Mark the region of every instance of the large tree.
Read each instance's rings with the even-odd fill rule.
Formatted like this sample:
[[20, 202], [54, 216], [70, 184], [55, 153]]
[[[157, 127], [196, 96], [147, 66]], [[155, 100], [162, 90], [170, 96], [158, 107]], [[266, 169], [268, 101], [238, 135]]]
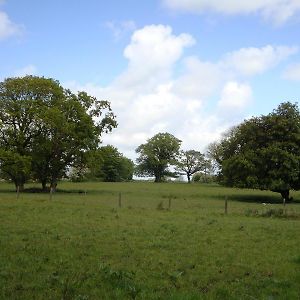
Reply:
[[[79, 163], [84, 152], [97, 147], [102, 133], [116, 127], [115, 117], [111, 110], [109, 102], [105, 101], [99, 101], [83, 92], [74, 94], [62, 87], [58, 81], [41, 77], [31, 76], [20, 78], [9, 78], [0, 83], [0, 133], [1, 137], [0, 146], [0, 156], [1, 170], [14, 181], [16, 185], [23, 186], [28, 177], [28, 168], [23, 164], [31, 159], [30, 175], [41, 181], [44, 189], [48, 182], [54, 189], [58, 181], [70, 166]], [[7, 165], [15, 160], [15, 172], [19, 174], [16, 178], [7, 171]], [[19, 167], [20, 172], [16, 171]]]
[[300, 188], [300, 115], [298, 105], [286, 102], [279, 105], [277, 109], [265, 116], [252, 118], [233, 128], [226, 134], [219, 144], [212, 147], [216, 160], [220, 165], [220, 179], [225, 185], [246, 188], [254, 188], [279, 192], [287, 202], [289, 199], [289, 192], [292, 188], [296, 190]]
[[138, 162], [136, 173], [142, 176], [155, 176], [155, 182], [161, 182], [165, 176], [173, 175], [169, 167], [176, 164], [176, 159], [180, 149], [181, 141], [175, 137], [171, 134], [167, 133], [159, 133], [147, 140], [147, 143], [140, 145], [135, 151], [140, 155], [137, 159], [137, 164]]
[[34, 146], [33, 139], [40, 135], [42, 126], [42, 114], [47, 108], [49, 101], [58, 101], [63, 95], [63, 90], [55, 80], [28, 76], [23, 78], [10, 78], [0, 83], [0, 152], [1, 172], [3, 177], [10, 178], [22, 191], [25, 181], [29, 178], [30, 172], [30, 168], [28, 168], [28, 163], [31, 159], [32, 150]]
[[205, 166], [205, 159], [203, 154], [199, 151], [191, 150], [187, 150], [189, 151], [180, 151], [176, 164], [176, 169], [180, 174], [185, 175], [186, 175], [189, 183], [190, 183], [192, 175], [196, 173], [197, 172], [204, 170]]
[[[65, 89], [63, 101], [50, 107], [44, 115], [43, 132], [35, 141], [35, 148], [33, 152], [33, 170], [36, 177], [42, 182], [43, 188], [45, 188], [45, 183], [49, 182], [51, 187], [55, 188], [58, 180], [63, 176], [70, 167], [81, 165], [84, 152], [97, 148], [100, 141], [100, 137], [103, 131], [111, 131], [116, 125], [112, 111], [111, 111], [109, 102], [105, 101], [99, 101], [83, 92], [81, 92], [76, 95]], [[101, 118], [102, 112], [106, 110], [104, 118]]]

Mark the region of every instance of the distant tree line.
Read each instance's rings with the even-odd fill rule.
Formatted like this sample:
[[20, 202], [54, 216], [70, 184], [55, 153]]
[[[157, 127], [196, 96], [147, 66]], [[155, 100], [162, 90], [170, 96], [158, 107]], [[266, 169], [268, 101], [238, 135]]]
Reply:
[[68, 177], [75, 181], [89, 180], [110, 181], [124, 181], [131, 180], [134, 173], [138, 176], [154, 177], [156, 182], [161, 182], [170, 178], [185, 175], [188, 181], [210, 182], [217, 177], [218, 182], [227, 186], [243, 188], [252, 188], [279, 192], [286, 201], [290, 200], [290, 190], [300, 190], [300, 115], [297, 103], [284, 102], [267, 115], [251, 118], [232, 128], [217, 142], [210, 144], [206, 155], [195, 149], [181, 150], [181, 140], [169, 133], [158, 133], [135, 149], [138, 156], [136, 165], [111, 145], [101, 147], [101, 136], [117, 126], [116, 118], [107, 100], [98, 100], [84, 92], [73, 93], [69, 90], [64, 88], [55, 79], [33, 76], [26, 76], [21, 78], [8, 78], [0, 83], [0, 177], [12, 181], [19, 190], [24, 189], [24, 185], [29, 179], [40, 182], [43, 190], [55, 189], [59, 180], [64, 177]]
[[300, 115], [297, 103], [283, 102], [268, 115], [251, 118], [232, 128], [223, 135], [222, 139], [209, 145], [206, 156], [197, 150], [180, 151], [181, 141], [169, 133], [158, 133], [136, 149], [138, 156], [136, 173], [142, 176], [155, 176], [155, 182], [161, 182], [167, 177], [185, 174], [190, 182], [192, 175], [194, 181], [208, 182], [216, 178], [219, 183], [229, 187], [250, 188], [273, 191], [280, 193], [285, 201], [290, 201], [290, 190], [300, 190]]
[[155, 178], [155, 182], [161, 182], [166, 180], [166, 178], [173, 177], [175, 178], [181, 175], [186, 175], [188, 182], [191, 182], [192, 176], [197, 173], [199, 178], [200, 174], [206, 176], [211, 175], [211, 164], [209, 159], [204, 156], [200, 151], [192, 150], [185, 151], [180, 149], [181, 144], [181, 140], [180, 140], [169, 133], [158, 133], [147, 141], [145, 144], [141, 144], [136, 150], [139, 155], [137, 159], [136, 174], [140, 176], [152, 176]]

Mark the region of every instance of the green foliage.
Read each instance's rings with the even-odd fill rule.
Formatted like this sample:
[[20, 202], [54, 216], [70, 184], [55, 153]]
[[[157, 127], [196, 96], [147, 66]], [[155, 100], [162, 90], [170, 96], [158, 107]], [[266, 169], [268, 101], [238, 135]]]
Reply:
[[137, 287], [133, 280], [135, 275], [135, 273], [121, 270], [114, 270], [108, 265], [104, 264], [100, 266], [100, 271], [101, 277], [107, 284], [111, 286], [112, 289], [119, 289], [125, 292], [131, 299], [135, 299], [141, 291], [139, 287]]
[[[2, 152], [9, 151], [9, 155], [2, 155], [2, 166], [8, 165], [4, 158], [12, 155], [22, 157], [29, 157], [31, 161], [30, 175], [41, 182], [44, 189], [48, 181], [54, 188], [57, 182], [71, 166], [80, 165], [85, 151], [96, 148], [100, 141], [101, 134], [112, 130], [116, 125], [115, 117], [111, 110], [109, 102], [105, 101], [99, 101], [95, 98], [88, 95], [84, 92], [80, 92], [76, 95], [60, 86], [58, 81], [35, 76], [28, 76], [21, 78], [9, 78], [0, 83], [0, 131], [1, 137], [0, 148]], [[4, 166], [1, 170], [15, 182], [15, 177], [8, 173]], [[20, 184], [24, 184], [29, 175], [17, 177], [22, 179]]]
[[189, 183], [191, 180], [191, 176], [197, 172], [198, 172], [205, 169], [205, 159], [203, 154], [199, 151], [191, 150], [187, 150], [189, 151], [180, 151], [179, 155], [176, 162], [176, 170], [184, 173], [179, 173], [186, 175]]
[[243, 188], [255, 188], [280, 192], [285, 199], [289, 201], [289, 190], [294, 189], [296, 190], [300, 188], [300, 114], [297, 104], [292, 104], [288, 102], [280, 104], [272, 113], [265, 116], [257, 117], [246, 121], [229, 131], [218, 145], [214, 145], [211, 152], [220, 166], [220, 179], [225, 185]]
[[136, 174], [142, 176], [155, 176], [155, 182], [160, 182], [164, 180], [164, 176], [174, 176], [174, 173], [169, 170], [170, 165], [175, 165], [177, 156], [179, 152], [181, 141], [175, 137], [171, 134], [167, 133], [158, 133], [147, 141], [147, 143], [141, 145], [135, 150], [139, 155], [137, 162]]
[[98, 150], [93, 151], [88, 154], [88, 160], [87, 165], [89, 172], [88, 176], [91, 178], [97, 178], [103, 181], [109, 182], [126, 181], [131, 180], [133, 175], [134, 167], [134, 163], [129, 159], [123, 156], [115, 147], [110, 145], [99, 148]]
[[198, 172], [200, 173], [195, 173], [192, 178], [193, 183], [194, 182], [203, 183], [211, 183], [216, 182], [216, 176], [211, 174], [207, 174], [204, 172]]
[[15, 183], [16, 189], [18, 186], [20, 190], [23, 190], [25, 181], [30, 177], [31, 163], [31, 157], [23, 155], [23, 156], [17, 153], [7, 150], [0, 149], [0, 159], [1, 177], [7, 179], [11, 179]]

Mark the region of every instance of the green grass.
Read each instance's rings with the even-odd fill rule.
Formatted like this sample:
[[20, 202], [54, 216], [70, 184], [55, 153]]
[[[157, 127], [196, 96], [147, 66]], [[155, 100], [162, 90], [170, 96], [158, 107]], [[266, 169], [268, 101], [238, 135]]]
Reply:
[[[287, 205], [283, 214], [268, 214], [269, 210], [277, 211], [283, 208], [279, 195], [268, 192], [224, 188], [216, 185], [207, 185], [171, 183], [165, 184], [143, 183], [64, 183], [58, 185], [62, 191], [55, 194], [50, 202], [48, 194], [22, 193], [18, 200], [11, 185], [1, 183], [0, 191], [0, 299], [187, 299], [300, 299], [300, 193], [292, 193], [296, 203]], [[228, 214], [224, 215], [224, 198], [228, 197]], [[119, 192], [122, 198], [122, 207], [119, 209]], [[262, 206], [261, 202], [274, 203]], [[171, 198], [171, 210], [167, 209]]]

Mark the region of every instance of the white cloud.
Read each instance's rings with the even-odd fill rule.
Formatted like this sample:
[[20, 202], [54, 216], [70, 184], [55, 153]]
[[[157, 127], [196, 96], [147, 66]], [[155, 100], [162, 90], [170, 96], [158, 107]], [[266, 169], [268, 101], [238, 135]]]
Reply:
[[[134, 150], [148, 138], [159, 132], [169, 132], [183, 140], [183, 147], [203, 150], [209, 142], [216, 140], [224, 130], [242, 120], [245, 116], [245, 110], [252, 102], [252, 90], [247, 76], [258, 74], [269, 70], [274, 67], [296, 51], [294, 48], [268, 46], [261, 48], [245, 48], [224, 55], [216, 62], [203, 61], [198, 57], [184, 57], [184, 50], [196, 42], [190, 34], [174, 34], [170, 26], [156, 25], [151, 25], [135, 31], [128, 46], [124, 49], [124, 55], [128, 61], [128, 66], [110, 85], [103, 87], [90, 83], [80, 87], [76, 82], [64, 84], [73, 90], [84, 90], [100, 99], [107, 99], [111, 102], [113, 111], [116, 113], [119, 126], [112, 134], [103, 136], [103, 143], [112, 144], [119, 148], [123, 153], [131, 158], [135, 158]], [[175, 67], [182, 61], [184, 67], [180, 74], [174, 72]], [[214, 102], [219, 99], [218, 104]]]
[[185, 67], [184, 74], [178, 78], [175, 82], [174, 87], [174, 92], [184, 99], [196, 100], [201, 102], [212, 94], [218, 87], [223, 77], [223, 70], [220, 68], [219, 63], [203, 62], [199, 58], [195, 57], [187, 57], [184, 62]]
[[287, 47], [283, 46], [275, 47], [269, 45], [261, 48], [253, 48], [255, 47], [247, 48], [243, 48], [237, 51], [227, 54], [224, 59], [224, 63], [229, 67], [234, 69], [243, 75], [248, 76], [254, 75], [262, 73], [271, 68], [275, 66], [290, 56], [298, 52], [298, 47]]
[[23, 77], [27, 75], [33, 75], [37, 74], [37, 70], [36, 66], [35, 66], [31, 64], [29, 65], [28, 65], [16, 71], [15, 71], [14, 75], [18, 77]]
[[221, 93], [221, 98], [218, 103], [218, 106], [221, 112], [224, 113], [228, 112], [233, 115], [240, 112], [241, 111], [251, 102], [252, 96], [252, 91], [251, 87], [247, 84], [241, 84], [237, 82], [233, 81], [230, 81], [225, 84]]
[[21, 32], [22, 31], [20, 26], [12, 22], [6, 13], [2, 11], [0, 11], [0, 40], [3, 40], [9, 37], [20, 34]]
[[123, 36], [135, 30], [136, 29], [136, 25], [134, 21], [130, 20], [125, 21], [120, 22], [114, 21], [109, 21], [105, 23], [105, 27], [106, 27], [111, 30], [112, 33], [115, 40], [116, 41], [120, 40]]
[[162, 0], [165, 5], [176, 10], [195, 13], [214, 12], [229, 15], [236, 15], [241, 14], [245, 15], [250, 14], [260, 14], [264, 19], [269, 20], [278, 25], [284, 23], [300, 12], [300, 0], [243, 0], [245, 1], [237, 0], [166, 0]]
[[131, 43], [124, 49], [124, 56], [129, 60], [128, 70], [118, 79], [127, 86], [135, 85], [140, 83], [144, 86], [146, 81], [152, 86], [158, 82], [169, 77], [175, 62], [179, 60], [181, 57], [185, 48], [193, 45], [195, 41], [191, 35], [183, 33], [177, 36], [172, 33], [172, 27], [161, 25], [150, 25], [134, 32], [131, 38]]
[[300, 81], [300, 63], [296, 63], [296, 64], [291, 65], [286, 68], [283, 74], [283, 78], [289, 80], [296, 81]]

